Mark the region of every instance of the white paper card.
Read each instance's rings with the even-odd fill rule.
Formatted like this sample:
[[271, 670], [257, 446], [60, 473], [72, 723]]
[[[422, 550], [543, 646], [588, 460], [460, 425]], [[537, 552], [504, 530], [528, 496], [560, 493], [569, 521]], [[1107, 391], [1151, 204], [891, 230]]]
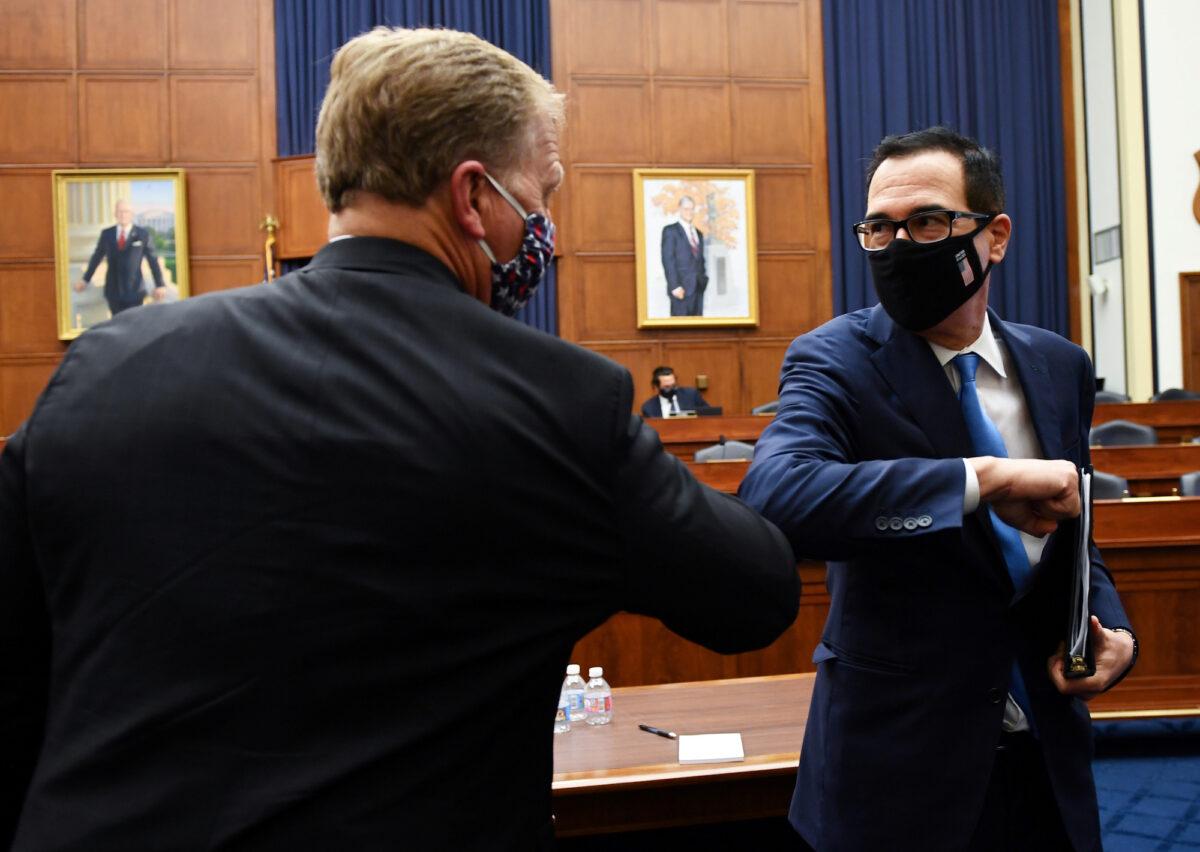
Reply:
[[679, 764], [728, 762], [736, 762], [745, 760], [741, 734], [736, 732], [698, 735], [680, 735], [678, 739], [678, 760]]

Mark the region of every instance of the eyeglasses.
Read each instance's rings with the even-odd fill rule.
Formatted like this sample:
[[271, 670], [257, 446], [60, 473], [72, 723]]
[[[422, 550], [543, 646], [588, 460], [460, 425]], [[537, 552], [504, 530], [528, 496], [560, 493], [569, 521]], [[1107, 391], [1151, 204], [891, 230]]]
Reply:
[[[983, 214], [945, 210], [931, 210], [917, 213], [903, 220], [894, 220], [881, 218], [864, 220], [851, 225], [862, 249], [869, 252], [878, 251], [887, 247], [902, 228], [913, 242], [926, 244], [941, 242], [953, 236], [960, 236], [966, 233], [978, 233], [999, 214]], [[960, 221], [975, 221], [980, 223], [974, 232], [969, 232], [955, 224]]]

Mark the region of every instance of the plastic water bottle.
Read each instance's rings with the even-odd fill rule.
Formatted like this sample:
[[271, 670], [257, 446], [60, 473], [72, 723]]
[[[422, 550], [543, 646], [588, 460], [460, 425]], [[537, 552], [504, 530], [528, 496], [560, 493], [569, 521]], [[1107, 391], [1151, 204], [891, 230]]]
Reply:
[[580, 675], [580, 665], [571, 663], [567, 668], [560, 695], [566, 699], [566, 712], [568, 722], [582, 723], [587, 716], [584, 701], [585, 682]]
[[604, 725], [611, 722], [613, 712], [611, 688], [603, 677], [603, 667], [590, 667], [589, 672], [589, 679], [585, 687], [584, 697], [585, 707], [587, 714], [586, 722], [590, 725]]
[[565, 692], [560, 692], [553, 728], [553, 733], [558, 734], [568, 732], [572, 729], [567, 711], [567, 705], [568, 699]]

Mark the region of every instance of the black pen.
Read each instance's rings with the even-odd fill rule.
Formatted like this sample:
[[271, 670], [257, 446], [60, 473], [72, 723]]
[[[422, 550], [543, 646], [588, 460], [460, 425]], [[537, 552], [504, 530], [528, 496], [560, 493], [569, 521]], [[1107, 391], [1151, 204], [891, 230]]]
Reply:
[[644, 724], [639, 724], [638, 727], [642, 730], [655, 735], [670, 739], [677, 739], [677, 734], [673, 732], [664, 730]]

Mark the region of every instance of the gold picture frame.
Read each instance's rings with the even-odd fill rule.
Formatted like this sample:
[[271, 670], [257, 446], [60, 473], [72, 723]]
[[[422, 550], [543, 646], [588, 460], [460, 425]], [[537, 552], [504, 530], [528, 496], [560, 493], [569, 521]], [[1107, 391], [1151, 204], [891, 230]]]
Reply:
[[754, 213], [754, 171], [747, 169], [634, 169], [634, 187], [638, 328], [701, 327], [754, 327], [758, 325], [757, 259]]
[[52, 173], [54, 222], [55, 276], [59, 339], [72, 340], [90, 328], [131, 307], [183, 299], [189, 296], [186, 186], [183, 169], [102, 169], [56, 170]]

